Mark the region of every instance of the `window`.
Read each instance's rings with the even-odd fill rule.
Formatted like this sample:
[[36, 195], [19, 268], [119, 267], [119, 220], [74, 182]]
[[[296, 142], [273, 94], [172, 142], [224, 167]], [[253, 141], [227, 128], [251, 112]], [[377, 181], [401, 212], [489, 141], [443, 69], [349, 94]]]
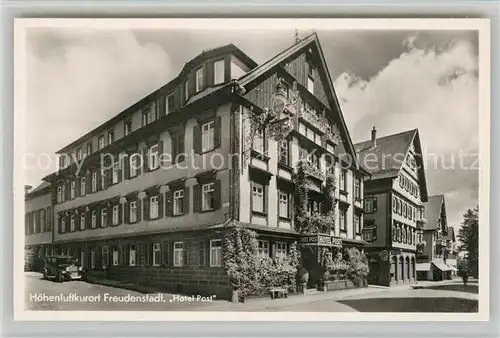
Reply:
[[165, 113], [166, 115], [173, 112], [175, 109], [175, 98], [174, 94], [169, 94], [168, 96], [167, 94], [165, 105]]
[[77, 160], [81, 160], [83, 157], [82, 149], [80, 148], [78, 148], [77, 151]]
[[254, 150], [262, 154], [266, 153], [265, 152], [265, 138], [264, 131], [262, 130], [257, 130], [254, 136], [253, 145], [253, 150]]
[[94, 211], [92, 211], [92, 215], [91, 224], [92, 228], [96, 228], [97, 224], [97, 213], [94, 209]]
[[360, 198], [361, 200], [361, 183], [359, 178], [355, 178], [355, 199], [359, 200]]
[[61, 187], [62, 192], [61, 197], [61, 202], [64, 202], [66, 199], [66, 186], [64, 183]]
[[342, 231], [346, 231], [347, 227], [346, 226], [346, 210], [342, 209], [340, 209], [339, 212], [339, 216], [340, 230]]
[[196, 92], [198, 92], [202, 90], [204, 85], [203, 81], [204, 75], [203, 68], [199, 68], [201, 69], [196, 70], [196, 76], [195, 74], [196, 84]]
[[106, 187], [107, 171], [103, 169], [101, 169], [101, 189], [105, 189]]
[[267, 241], [258, 240], [258, 256], [261, 258], [268, 258], [269, 256], [269, 242]]
[[97, 190], [97, 174], [98, 173], [94, 172], [92, 174], [92, 193], [95, 193]]
[[393, 197], [392, 203], [393, 205], [393, 212], [395, 212], [396, 214], [397, 210], [397, 197]]
[[130, 157], [130, 161], [129, 166], [130, 166], [129, 170], [130, 174], [130, 178], [132, 178], [138, 175], [138, 170], [141, 166], [140, 165], [140, 155], [138, 154], [132, 154]]
[[314, 79], [310, 76], [308, 76], [307, 84], [307, 88], [310, 93], [314, 93]]
[[186, 80], [184, 84], [184, 97], [187, 102], [189, 95], [189, 84], [187, 80]]
[[178, 191], [174, 191], [174, 198], [173, 211], [173, 215], [180, 215], [184, 213], [183, 207], [184, 205], [184, 190], [176, 190]]
[[150, 196], [149, 215], [150, 219], [155, 219], [159, 217], [159, 207], [158, 196], [152, 196], [151, 198]]
[[108, 222], [108, 220], [107, 209], [105, 208], [101, 210], [101, 227], [106, 227]]
[[153, 145], [149, 150], [148, 155], [149, 157], [148, 162], [149, 168], [150, 170], [154, 170], [158, 168], [158, 164], [159, 148], [157, 144], [155, 145]]
[[119, 255], [118, 248], [113, 248], [112, 253], [112, 265], [114, 266], [118, 266], [119, 262]]
[[71, 181], [71, 186], [70, 195], [71, 199], [74, 199], [76, 195], [76, 181], [74, 180]]
[[281, 140], [279, 143], [279, 163], [287, 165], [289, 164], [289, 152], [288, 141], [286, 140]]
[[73, 232], [75, 231], [75, 216], [73, 215], [71, 215], [70, 222], [70, 231]]
[[119, 179], [119, 170], [120, 164], [119, 162], [115, 162], [113, 165], [112, 174], [112, 183], [114, 184], [118, 183]]
[[341, 172], [340, 181], [340, 185], [339, 185], [341, 190], [346, 191], [347, 191], [347, 172], [346, 170], [342, 170]]
[[102, 246], [101, 251], [101, 265], [104, 269], [105, 266], [106, 268], [109, 263], [109, 250], [108, 246]]
[[108, 145], [113, 143], [114, 141], [114, 131], [112, 130], [111, 129], [108, 133]]
[[355, 215], [354, 221], [355, 219], [355, 224], [356, 234], [361, 234], [362, 229], [361, 228], [361, 219], [359, 215]]
[[124, 134], [125, 136], [129, 135], [132, 131], [132, 121], [126, 121], [124, 124]]
[[289, 218], [289, 198], [288, 194], [283, 192], [279, 192], [279, 217], [285, 218]]
[[397, 200], [397, 212], [400, 216], [402, 213], [402, 201], [398, 199]]
[[409, 208], [408, 211], [408, 216], [411, 221], [413, 218], [413, 208], [410, 204], [408, 207]]
[[96, 254], [95, 248], [91, 248], [90, 251], [91, 263], [90, 261], [91, 268], [95, 268]]
[[80, 180], [80, 196], [85, 196], [86, 194], [86, 179], [85, 177], [81, 177]]
[[287, 244], [282, 242], [276, 242], [273, 251], [274, 259], [278, 259], [277, 260], [286, 258], [287, 254]]
[[210, 266], [213, 267], [221, 267], [222, 265], [222, 241], [220, 240], [211, 240], [210, 243]]
[[57, 202], [60, 203], [62, 202], [62, 188], [63, 187], [59, 186], [57, 188]]
[[152, 265], [155, 266], [159, 266], [161, 263], [161, 247], [160, 243], [153, 243], [152, 249], [153, 253], [152, 258]]
[[134, 245], [130, 245], [129, 250], [129, 265], [131, 266], [135, 266], [136, 264], [136, 246]]
[[213, 210], [215, 206], [215, 192], [214, 183], [208, 183], [202, 185], [202, 211], [204, 211]]
[[184, 148], [184, 142], [185, 134], [183, 129], [182, 132], [176, 133], [172, 135], [171, 134], [172, 148], [172, 158], [174, 162], [178, 163], [183, 161], [185, 157]]
[[60, 155], [62, 156], [59, 159], [60, 163], [59, 164], [60, 168], [64, 168], [66, 166], [65, 159], [66, 161], [66, 157], [64, 155]]
[[43, 209], [39, 211], [40, 213], [40, 232], [45, 232], [45, 212]]
[[101, 135], [98, 140], [98, 149], [100, 150], [104, 148], [105, 146], [105, 142], [104, 135]]
[[82, 212], [80, 216], [80, 230], [85, 230], [85, 212]]
[[114, 205], [112, 211], [112, 223], [113, 225], [117, 225], [119, 222], [119, 205]]
[[129, 219], [130, 223], [133, 223], [137, 221], [137, 203], [136, 201], [132, 201], [131, 203], [130, 201], [130, 208]]
[[90, 141], [87, 145], [87, 155], [90, 155], [92, 152], [92, 144]]
[[225, 80], [225, 67], [224, 60], [221, 60], [214, 62], [214, 85], [220, 84], [224, 82]]
[[202, 129], [201, 127], [202, 133], [202, 152], [208, 151], [213, 149], [214, 147], [214, 139], [215, 135], [214, 130], [214, 121], [210, 121], [202, 125]]
[[264, 212], [264, 188], [261, 184], [253, 183], [252, 192], [252, 211], [260, 212]]
[[143, 126], [144, 126], [148, 124], [153, 122], [154, 120], [154, 115], [152, 110], [150, 109], [152, 108], [147, 108], [143, 111], [142, 116], [142, 122]]
[[184, 254], [183, 242], [174, 242], [174, 267], [182, 267], [184, 264]]
[[365, 212], [368, 213], [372, 213], [376, 211], [377, 209], [376, 203], [376, 199], [375, 197], [371, 197], [369, 198], [365, 198]]

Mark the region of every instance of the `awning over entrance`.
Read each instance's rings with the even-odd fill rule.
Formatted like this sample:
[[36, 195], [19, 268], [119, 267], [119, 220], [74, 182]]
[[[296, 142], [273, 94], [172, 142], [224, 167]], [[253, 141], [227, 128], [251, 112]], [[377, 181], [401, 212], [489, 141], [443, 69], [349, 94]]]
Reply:
[[441, 262], [432, 262], [432, 264], [438, 268], [440, 270], [444, 272], [446, 271], [450, 271], [451, 270], [450, 267], [449, 267], [445, 264]]
[[431, 267], [431, 264], [429, 263], [417, 263], [416, 268], [417, 271], [429, 271]]

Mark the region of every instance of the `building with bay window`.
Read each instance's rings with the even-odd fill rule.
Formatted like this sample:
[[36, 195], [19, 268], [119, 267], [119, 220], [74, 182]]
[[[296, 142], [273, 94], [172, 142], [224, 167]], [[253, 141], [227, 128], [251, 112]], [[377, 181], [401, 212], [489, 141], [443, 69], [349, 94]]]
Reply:
[[416, 281], [416, 255], [419, 229], [426, 223], [424, 211], [428, 199], [425, 172], [422, 159], [422, 151], [418, 129], [378, 138], [375, 126], [371, 135], [371, 139], [355, 145], [362, 164], [371, 174], [370, 178], [364, 182], [364, 199], [365, 203], [363, 229], [363, 237], [367, 243], [365, 251], [369, 257], [370, 271], [368, 279], [369, 283], [387, 286], [398, 284], [412, 283]]
[[[231, 297], [231, 287], [222, 262], [222, 231], [228, 222], [239, 221], [258, 233], [259, 255], [278, 258], [287, 254], [290, 244], [300, 237], [294, 226], [293, 189], [292, 177], [299, 159], [307, 164], [307, 176], [310, 183], [307, 205], [308, 213], [321, 212], [324, 207], [325, 174], [334, 174], [340, 184], [336, 192], [338, 202], [335, 206], [337, 220], [329, 236], [338, 236], [345, 244], [362, 246], [361, 229], [363, 222], [363, 178], [368, 173], [360, 167], [335, 94], [317, 36], [313, 34], [301, 40], [261, 65], [257, 64], [233, 44], [205, 51], [187, 63], [176, 78], [60, 150], [60, 169], [44, 179], [52, 185], [51, 195], [54, 206], [54, 244], [58, 252], [79, 257], [91, 277], [103, 275], [107, 278], [146, 284], [174, 292], [217, 294], [221, 298]], [[280, 93], [283, 105], [294, 108], [292, 132], [278, 141], [271, 137], [269, 128], [252, 134], [248, 116], [277, 108], [276, 93]]]

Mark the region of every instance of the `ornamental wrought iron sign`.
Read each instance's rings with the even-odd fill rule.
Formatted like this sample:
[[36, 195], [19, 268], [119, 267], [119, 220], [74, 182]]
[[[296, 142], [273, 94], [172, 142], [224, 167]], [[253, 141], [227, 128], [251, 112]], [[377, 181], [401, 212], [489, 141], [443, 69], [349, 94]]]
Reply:
[[301, 245], [308, 246], [320, 246], [335, 247], [342, 248], [342, 238], [327, 234], [305, 234], [300, 237], [299, 242]]

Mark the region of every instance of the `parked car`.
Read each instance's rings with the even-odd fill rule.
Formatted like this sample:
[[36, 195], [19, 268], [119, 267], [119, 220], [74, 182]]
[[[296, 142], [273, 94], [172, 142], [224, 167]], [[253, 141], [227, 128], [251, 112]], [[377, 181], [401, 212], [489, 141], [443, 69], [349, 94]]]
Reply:
[[45, 256], [43, 263], [43, 279], [52, 279], [57, 282], [60, 282], [72, 280], [85, 280], [86, 276], [86, 271], [77, 260], [70, 256]]

